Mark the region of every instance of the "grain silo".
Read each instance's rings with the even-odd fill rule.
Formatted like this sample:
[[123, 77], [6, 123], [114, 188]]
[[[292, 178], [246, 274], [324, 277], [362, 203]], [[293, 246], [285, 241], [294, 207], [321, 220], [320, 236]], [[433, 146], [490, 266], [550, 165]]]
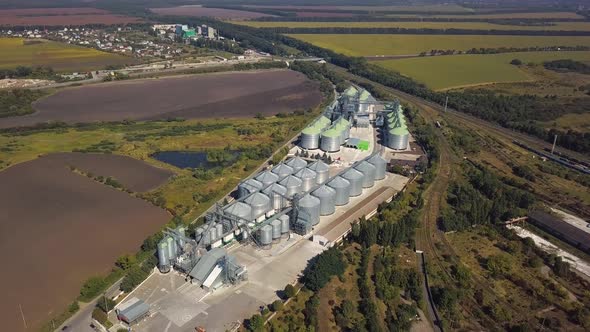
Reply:
[[288, 203], [284, 197], [287, 196], [287, 188], [280, 184], [274, 183], [263, 190], [263, 193], [267, 195], [271, 200], [272, 204], [272, 208], [278, 211], [286, 207]]
[[336, 192], [333, 188], [323, 185], [311, 193], [320, 200], [320, 215], [325, 216], [333, 214], [335, 211], [335, 204]]
[[263, 171], [258, 174], [255, 178], [255, 179], [261, 183], [263, 187], [266, 187], [278, 181], [279, 179], [278, 175], [270, 171]]
[[409, 133], [405, 127], [395, 127], [397, 128], [390, 129], [388, 133], [388, 137], [387, 144], [389, 148], [396, 150], [404, 150], [407, 148], [409, 139]]
[[352, 168], [342, 174], [342, 177], [350, 182], [351, 186], [350, 187], [350, 197], [353, 197], [361, 195], [363, 186], [363, 181], [364, 175], [360, 172], [355, 169]]
[[312, 225], [318, 225], [320, 218], [320, 200], [316, 197], [315, 197], [308, 194], [299, 200], [298, 205], [298, 218], [303, 220], [308, 223]]
[[295, 157], [286, 161], [285, 164], [289, 166], [293, 169], [293, 173], [295, 173], [304, 168], [307, 167], [307, 161], [299, 157]]
[[280, 163], [272, 169], [272, 172], [278, 175], [279, 177], [279, 179], [281, 179], [292, 174], [293, 174], [294, 170], [289, 166], [282, 163]]
[[331, 128], [322, 133], [321, 138], [320, 145], [320, 149], [327, 152], [338, 152], [340, 149], [340, 138], [341, 132], [335, 128]]
[[338, 176], [333, 179], [327, 183], [328, 186], [334, 189], [336, 193], [335, 198], [335, 205], [340, 206], [348, 204], [350, 199], [351, 185], [350, 181], [347, 180], [340, 176]]
[[350, 125], [349, 121], [342, 117], [339, 118], [339, 119], [335, 121], [335, 123], [333, 127], [334, 128], [339, 132], [339, 142], [342, 146], [349, 137], [350, 133]]
[[212, 243], [218, 240], [219, 236], [217, 233], [217, 229], [215, 225], [216, 224], [212, 224], [208, 229], [209, 236], [211, 243]]
[[328, 180], [329, 176], [329, 166], [323, 162], [319, 160], [309, 165], [308, 168], [316, 172], [316, 183], [318, 184], [322, 184]]
[[202, 226], [195, 228], [195, 239], [197, 242], [201, 240], [204, 230]]
[[281, 222], [281, 233], [284, 235], [289, 233], [290, 227], [290, 219], [288, 215], [286, 214], [284, 214], [280, 216], [279, 219]]
[[169, 261], [174, 261], [177, 256], [177, 248], [175, 240], [171, 237], [167, 237], [166, 240], [167, 245], [168, 249], [168, 257]]
[[272, 242], [272, 237], [273, 229], [271, 225], [266, 225], [262, 227], [261, 227], [259, 231], [259, 241], [262, 246], [270, 246]]
[[202, 235], [202, 237], [201, 244], [204, 246], [208, 246], [212, 243], [211, 236], [211, 235], [209, 231], [208, 232], [206, 227], [205, 225], [204, 231]]
[[252, 216], [252, 210], [251, 206], [243, 202], [238, 202], [233, 203], [229, 205], [224, 208], [224, 213], [235, 219], [238, 219], [238, 224], [246, 223], [255, 220]]
[[270, 224], [272, 227], [272, 239], [275, 241], [279, 240], [281, 237], [282, 232], [281, 231], [281, 220], [277, 219], [274, 219]]
[[382, 158], [379, 154], [374, 154], [374, 155], [370, 157], [367, 161], [374, 166], [376, 170], [375, 175], [375, 180], [381, 180], [385, 178], [386, 174], [386, 168], [387, 164], [386, 160]]
[[242, 182], [238, 185], [238, 198], [241, 198], [258, 191], [262, 189], [263, 186], [262, 183], [254, 179], [249, 179]]
[[158, 257], [158, 268], [160, 272], [165, 273], [169, 272], [171, 268], [168, 257], [168, 245], [166, 241], [162, 241], [158, 243], [157, 251]]
[[289, 176], [287, 177], [278, 183], [282, 185], [287, 189], [287, 197], [291, 197], [296, 194], [300, 193], [302, 189], [302, 180], [294, 176]]
[[246, 198], [243, 202], [250, 206], [252, 210], [252, 218], [258, 222], [264, 220], [264, 215], [272, 209], [271, 202], [269, 197], [261, 193], [254, 193]]
[[217, 239], [222, 238], [224, 233], [223, 224], [221, 223], [217, 223], [215, 227], [216, 227]]
[[303, 130], [301, 135], [300, 142], [300, 146], [305, 149], [311, 150], [319, 148], [320, 136], [322, 131], [330, 124], [330, 120], [326, 117], [322, 115], [322, 116], [315, 121], [310, 125]]
[[362, 173], [363, 173], [363, 180], [362, 187], [365, 188], [369, 188], [374, 186], [376, 171], [376, 170], [375, 166], [370, 163], [366, 161], [362, 161], [361, 163], [354, 167], [357, 170]]
[[302, 184], [301, 188], [302, 192], [306, 192], [312, 189], [316, 184], [316, 179], [317, 175], [316, 172], [308, 168], [304, 168], [300, 170], [294, 175], [297, 177], [302, 180]]

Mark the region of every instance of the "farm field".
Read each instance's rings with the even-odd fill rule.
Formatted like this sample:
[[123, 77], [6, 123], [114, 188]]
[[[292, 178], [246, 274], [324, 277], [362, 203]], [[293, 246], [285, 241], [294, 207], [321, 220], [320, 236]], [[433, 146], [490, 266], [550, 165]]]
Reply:
[[291, 34], [290, 36], [313, 44], [317, 46], [330, 49], [336, 52], [351, 56], [414, 55], [434, 49], [443, 50], [451, 49], [464, 51], [473, 48], [523, 47], [546, 46], [590, 46], [590, 37], [520, 36], [474, 35], [443, 35], [375, 34]]
[[87, 71], [97, 69], [101, 69], [108, 65], [120, 65], [124, 64], [135, 63], [135, 59], [128, 57], [99, 51], [94, 49], [45, 40], [36, 40], [32, 41], [19, 38], [0, 38], [0, 65], [0, 69], [14, 68], [18, 66], [48, 66], [57, 71]]
[[522, 52], [518, 53], [508, 53], [485, 55], [463, 55], [423, 57], [393, 60], [377, 61], [373, 63], [386, 68], [392, 69], [425, 84], [431, 88], [438, 90], [492, 83], [501, 83], [527, 81], [534, 79], [517, 67], [510, 64], [511, 60], [517, 58], [526, 63], [530, 62], [539, 63], [546, 61], [561, 59], [571, 59], [579, 61], [590, 61], [590, 52]]
[[482, 14], [477, 13], [473, 14], [458, 15], [452, 14], [436, 14], [432, 15], [420, 14], [406, 15], [408, 14], [398, 15], [396, 14], [386, 15], [386, 17], [412, 17], [437, 18], [460, 19], [532, 19], [579, 19], [583, 21], [584, 17], [574, 12], [557, 12], [533, 12], [511, 13], [504, 13]]
[[[135, 253], [146, 237], [160, 229], [172, 217], [164, 210], [156, 207], [145, 201], [87, 178], [70, 170], [68, 166], [69, 161], [61, 155], [51, 155], [9, 167], [0, 173], [0, 198], [3, 203], [0, 219], [0, 249], [10, 254], [5, 256], [5, 263], [11, 272], [0, 275], [0, 290], [3, 295], [0, 300], [0, 309], [3, 313], [3, 328], [7, 331], [24, 331], [18, 304], [20, 304], [27, 320], [28, 330], [38, 330], [42, 323], [63, 310], [77, 297], [82, 283], [91, 276], [108, 274], [115, 259], [123, 253]], [[119, 166], [124, 168], [134, 166], [130, 171], [141, 173], [149, 180], [152, 176], [141, 162], [131, 163]], [[101, 160], [108, 159], [108, 156], [101, 156]]]
[[238, 10], [217, 8], [208, 8], [197, 5], [185, 5], [187, 6], [182, 6], [163, 8], [150, 8], [151, 11], [159, 15], [174, 15], [185, 16], [206, 17], [210, 17], [220, 19], [229, 19], [233, 20], [238, 19], [252, 19], [262, 17], [269, 17], [274, 15], [270, 15], [262, 13]]
[[34, 108], [37, 112], [25, 117], [0, 118], [0, 128], [27, 126], [49, 121], [61, 121], [69, 123], [132, 120], [151, 120], [173, 118], [227, 118], [252, 117], [257, 114], [272, 115], [313, 108], [321, 102], [321, 95], [316, 83], [310, 81], [302, 74], [286, 70], [272, 70], [268, 71], [223, 73], [116, 82], [63, 89], [34, 103]]
[[418, 5], [406, 6], [400, 5], [378, 6], [348, 6], [344, 5], [340, 6], [334, 5], [333, 6], [327, 5], [310, 6], [302, 5], [304, 6], [290, 5], [246, 5], [243, 7], [252, 8], [262, 8], [282, 10], [294, 10], [327, 11], [333, 10], [336, 11], [373, 11], [371, 12], [386, 11], [413, 12], [472, 12], [472, 9], [453, 4], [449, 4], [447, 5]]
[[277, 27], [298, 28], [317, 28], [334, 27], [357, 28], [397, 28], [418, 29], [422, 28], [427, 29], [467, 29], [490, 30], [527, 30], [550, 31], [590, 31], [590, 22], [554, 22], [548, 26], [530, 26], [512, 25], [496, 24], [484, 22], [308, 22], [252, 21], [244, 21], [235, 23], [260, 28], [273, 28]]
[[105, 10], [92, 8], [30, 8], [28, 9], [0, 9], [0, 26], [40, 26], [63, 25], [70, 25], [103, 24], [110, 25], [143, 22], [139, 18], [113, 14]]

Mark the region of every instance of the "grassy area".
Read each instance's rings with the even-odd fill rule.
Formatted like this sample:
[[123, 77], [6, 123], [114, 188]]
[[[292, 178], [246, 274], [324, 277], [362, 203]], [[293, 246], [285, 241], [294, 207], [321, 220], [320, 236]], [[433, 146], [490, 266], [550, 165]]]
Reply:
[[101, 69], [108, 65], [112, 65], [130, 63], [135, 62], [132, 58], [114, 54], [99, 51], [94, 49], [45, 40], [27, 40], [20, 38], [0, 38], [0, 69], [10, 69], [20, 66], [49, 66], [58, 71], [85, 71], [97, 69]]
[[554, 121], [546, 122], [545, 125], [549, 127], [562, 129], [563, 130], [571, 130], [583, 132], [590, 132], [590, 113], [586, 112], [586, 113], [567, 114], [556, 119]]
[[517, 82], [535, 80], [534, 76], [516, 66], [510, 64], [511, 60], [517, 58], [526, 63], [540, 63], [544, 61], [560, 59], [571, 59], [581, 61], [590, 61], [590, 52], [522, 52], [518, 53], [508, 53], [485, 55], [463, 55], [423, 57], [381, 61], [376, 61], [375, 64], [394, 70], [425, 84], [434, 89], [445, 89], [493, 83]]
[[[481, 14], [457, 15], [450, 14], [432, 15], [428, 15], [428, 17], [460, 19], [522, 19], [520, 18], [529, 19], [583, 19], [584, 17], [573, 12], [563, 12], [557, 11], [555, 12], [533, 12], [511, 13]], [[391, 14], [386, 17], [413, 17], [422, 16], [427, 17], [424, 15], [403, 15]]]
[[440, 50], [460, 50], [464, 51], [474, 48], [524, 47], [561, 46], [590, 46], [590, 37], [521, 36], [475, 35], [425, 35], [363, 34], [292, 34], [290, 36], [336, 52], [351, 56], [407, 55], [417, 54], [435, 49]]
[[399, 28], [418, 29], [422, 28], [431, 29], [467, 29], [490, 30], [526, 30], [557, 31], [561, 30], [574, 31], [590, 31], [590, 22], [554, 22], [547, 26], [534, 26], [512, 25], [496, 24], [484, 22], [285, 22], [244, 21], [240, 22], [232, 22], [253, 27], [264, 28], [284, 27], [293, 28], [316, 28], [335, 27], [358, 28]]
[[[126, 155], [175, 172], [177, 174], [167, 183], [144, 196], [150, 200], [163, 199], [165, 207], [189, 219], [199, 214], [256, 168], [266, 158], [242, 158], [232, 166], [223, 169], [211, 178], [201, 178], [195, 177], [192, 170], [180, 169], [153, 159], [150, 155], [158, 151], [197, 150], [224, 148], [229, 145], [231, 149], [244, 149], [268, 146], [272, 147], [295, 135], [296, 131], [302, 128], [307, 120], [307, 116], [300, 115], [281, 118], [272, 117], [264, 119], [198, 120], [178, 122], [145, 122], [129, 124], [91, 125], [80, 128], [62, 128], [19, 135], [0, 135], [0, 170], [11, 165], [34, 159], [40, 155], [55, 152], [69, 152], [79, 149], [86, 149], [103, 141], [111, 142], [114, 147], [112, 153]], [[251, 130], [247, 135], [239, 135], [236, 128]], [[204, 197], [195, 198], [194, 193], [201, 193]]]

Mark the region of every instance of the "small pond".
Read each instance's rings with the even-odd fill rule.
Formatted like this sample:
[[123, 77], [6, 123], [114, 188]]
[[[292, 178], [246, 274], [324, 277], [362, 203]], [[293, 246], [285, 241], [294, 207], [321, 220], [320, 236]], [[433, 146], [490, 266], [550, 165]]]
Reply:
[[180, 168], [197, 168], [210, 169], [219, 166], [226, 166], [231, 164], [236, 161], [240, 154], [238, 151], [229, 151], [228, 156], [221, 162], [210, 162], [208, 156], [211, 152], [203, 151], [160, 151], [162, 152], [157, 152], [151, 155], [151, 157], [157, 160], [174, 166]]

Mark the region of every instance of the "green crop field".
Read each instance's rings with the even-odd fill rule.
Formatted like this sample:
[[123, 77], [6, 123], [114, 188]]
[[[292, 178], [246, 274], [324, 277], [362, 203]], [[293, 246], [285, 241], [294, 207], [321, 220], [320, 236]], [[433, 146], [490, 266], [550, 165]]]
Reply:
[[463, 19], [518, 19], [522, 18], [527, 19], [527, 18], [536, 19], [583, 19], [584, 17], [573, 12], [524, 12], [522, 13], [508, 13], [486, 14], [477, 14], [459, 15], [447, 14], [435, 15], [401, 14], [400, 15], [396, 14], [386, 15], [388, 17], [433, 17], [440, 18]]
[[577, 37], [535, 36], [509, 36], [487, 35], [436, 35], [358, 34], [293, 34], [289, 36], [350, 56], [378, 56], [401, 55], [413, 55], [429, 51], [433, 49], [444, 50], [452, 49], [465, 51], [474, 48], [524, 47], [543, 46], [590, 46], [590, 36]]
[[438, 90], [492, 83], [502, 83], [526, 81], [533, 79], [517, 66], [509, 64], [511, 60], [517, 58], [526, 63], [541, 63], [545, 61], [560, 59], [571, 59], [579, 61], [590, 61], [590, 52], [520, 52], [518, 53], [509, 53], [485, 55], [461, 55], [425, 57], [380, 61], [375, 61], [374, 64], [396, 71], [417, 81], [425, 84], [432, 89]]
[[565, 30], [570, 31], [590, 31], [590, 22], [553, 22], [552, 25], [544, 26], [531, 26], [511, 25], [495, 24], [484, 22], [285, 22], [244, 21], [240, 22], [232, 22], [244, 25], [261, 28], [273, 28], [277, 27], [300, 28], [314, 28], [335, 27], [358, 28], [399, 28], [418, 29], [422, 28], [433, 29], [467, 29], [490, 30], [530, 30], [553, 31]]
[[91, 48], [86, 48], [57, 42], [42, 40], [26, 40], [19, 38], [0, 38], [0, 69], [5, 69], [14, 68], [18, 66], [49, 66], [58, 71], [85, 71], [97, 69], [101, 69], [108, 65], [116, 65], [136, 62], [133, 58], [99, 51]]

